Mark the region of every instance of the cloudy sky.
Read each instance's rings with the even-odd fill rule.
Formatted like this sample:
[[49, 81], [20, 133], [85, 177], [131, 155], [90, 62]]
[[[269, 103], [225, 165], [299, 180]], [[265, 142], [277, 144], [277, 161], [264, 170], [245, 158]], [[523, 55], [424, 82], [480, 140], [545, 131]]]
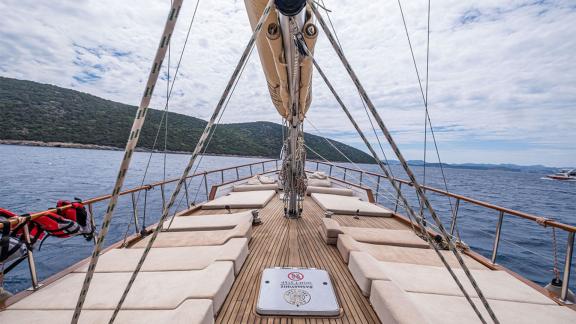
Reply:
[[[470, 162], [536, 164], [555, 166], [576, 165], [576, 7], [575, 1], [495, 0], [433, 0], [431, 14], [429, 105], [442, 160], [453, 163]], [[0, 75], [52, 84], [93, 94], [111, 100], [136, 105], [139, 101], [171, 0], [0, 0]], [[397, 0], [325, 0], [345, 52], [385, 121], [409, 159], [421, 159], [423, 154], [424, 124], [424, 108], [398, 5]], [[200, 0], [198, 11], [175, 85], [169, 110], [205, 119], [210, 115], [250, 35], [250, 29], [243, 0]], [[252, 56], [222, 121], [227, 123], [261, 120], [281, 122], [270, 101], [257, 55]], [[316, 75], [313, 102], [305, 127], [307, 131], [331, 137], [360, 148], [364, 147], [321, 80]], [[371, 132], [358, 96], [325, 37], [321, 33], [315, 56], [366, 132]], [[425, 77], [426, 59], [426, 0], [402, 1], [421, 77]], [[185, 0], [172, 44], [172, 75], [197, 1]], [[157, 87], [153, 107], [162, 108], [165, 98], [166, 74]]]

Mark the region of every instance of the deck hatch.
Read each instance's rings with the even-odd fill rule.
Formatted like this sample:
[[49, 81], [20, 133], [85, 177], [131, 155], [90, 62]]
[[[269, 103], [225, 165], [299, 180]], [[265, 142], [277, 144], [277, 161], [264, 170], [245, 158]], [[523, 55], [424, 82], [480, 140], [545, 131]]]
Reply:
[[259, 294], [257, 306], [257, 313], [263, 315], [290, 315], [313, 316], [335, 316], [339, 315], [340, 309], [330, 277], [327, 271], [319, 269], [309, 268], [266, 268], [262, 274]]

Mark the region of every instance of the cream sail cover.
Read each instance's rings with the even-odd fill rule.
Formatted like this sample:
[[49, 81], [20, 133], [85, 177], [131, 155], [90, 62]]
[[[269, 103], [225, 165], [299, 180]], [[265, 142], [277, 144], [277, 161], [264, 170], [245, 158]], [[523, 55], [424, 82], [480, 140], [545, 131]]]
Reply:
[[[286, 62], [284, 54], [282, 35], [279, 26], [279, 19], [276, 10], [272, 10], [263, 26], [263, 29], [258, 38], [256, 43], [271, 98], [279, 114], [285, 118], [289, 118], [289, 99], [290, 95]], [[300, 113], [299, 119], [303, 120], [311, 102], [312, 59], [309, 56], [302, 61], [300, 68], [299, 101]], [[245, 0], [246, 8], [253, 31], [267, 4], [268, 0]], [[317, 36], [316, 27], [312, 36], [303, 31], [304, 40], [310, 52], [313, 53]], [[312, 13], [307, 4], [306, 11], [304, 29], [312, 23]]]

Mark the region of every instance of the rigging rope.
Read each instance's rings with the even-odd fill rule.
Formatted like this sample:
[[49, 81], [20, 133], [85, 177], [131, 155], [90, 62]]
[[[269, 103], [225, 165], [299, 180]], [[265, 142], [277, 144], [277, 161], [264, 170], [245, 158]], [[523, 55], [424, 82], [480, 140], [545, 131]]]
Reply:
[[[181, 51], [179, 57], [177, 65], [175, 70], [175, 74], [171, 84], [170, 89], [167, 94], [167, 97], [165, 105], [158, 128], [156, 132], [153, 144], [151, 151], [149, 155], [140, 186], [140, 187], [144, 186], [144, 183], [150, 166], [152, 157], [158, 141], [160, 132], [161, 130], [161, 126], [166, 118], [166, 128], [167, 126], [167, 119], [168, 105], [171, 98], [172, 92], [177, 79], [178, 74], [191, 32], [193, 24], [195, 20], [196, 15], [200, 0], [197, 0], [188, 28], [184, 43]], [[127, 226], [124, 236], [123, 243], [123, 247], [126, 243], [127, 237], [134, 220], [134, 218], [130, 218], [130, 221]], [[136, 200], [135, 204], [138, 205], [140, 197], [141, 191], [139, 191]], [[170, 54], [167, 60], [170, 66]], [[165, 179], [165, 167], [164, 169], [164, 181]], [[170, 43], [168, 48], [170, 51]], [[166, 149], [166, 143], [165, 145], [165, 151]], [[169, 74], [169, 67], [168, 71]]]
[[[384, 150], [381, 142], [380, 137], [377, 132], [371, 117], [365, 103], [361, 98], [361, 102], [366, 115], [371, 126], [372, 131], [376, 139], [386, 165], [388, 166], [390, 174], [394, 177], [394, 173], [391, 167], [386, 154]], [[336, 40], [336, 42], [342, 52], [343, 52], [343, 48], [339, 39], [338, 35], [330, 17], [329, 10], [325, 7], [324, 0], [320, 0], [322, 1], [322, 5], [318, 5], [325, 11], [331, 28]], [[315, 3], [318, 4], [318, 2]]]
[[[404, 195], [402, 193], [399, 187], [384, 167], [382, 169], [391, 185], [396, 189], [399, 197], [408, 211], [408, 215], [414, 218], [422, 230], [422, 234], [428, 243], [434, 250], [466, 298], [472, 306], [482, 321], [484, 321], [481, 315], [457, 276], [456, 275], [439, 250], [435, 243], [435, 241], [431, 234], [425, 230], [425, 227], [421, 220], [410, 206]], [[353, 125], [375, 158], [377, 157], [374, 150], [343, 103], [333, 88], [315, 60], [312, 60], [317, 70], [328, 86]], [[438, 226], [440, 231], [442, 231], [441, 224]], [[445, 236], [446, 240], [450, 240], [449, 236]], [[383, 165], [381, 161], [378, 161], [379, 165]], [[413, 222], [411, 217], [410, 219], [411, 223]], [[414, 227], [412, 223], [412, 227], [415, 232]]]
[[[425, 119], [430, 126], [430, 130], [435, 148], [436, 153], [439, 163], [444, 185], [446, 191], [449, 192], [445, 174], [442, 162], [440, 155], [436, 138], [431, 119], [429, 112], [428, 99], [428, 87], [429, 45], [427, 47], [427, 63], [426, 67], [427, 71], [426, 76], [426, 90], [424, 91], [422, 84], [418, 67], [415, 58], [415, 56], [408, 29], [401, 3], [401, 0], [397, 0], [403, 23], [405, 32], [409, 46], [410, 51], [419, 86], [420, 91], [424, 105], [425, 109]], [[428, 22], [427, 39], [429, 44], [429, 37], [430, 33], [429, 29], [430, 23], [430, 2], [428, 8]], [[455, 215], [455, 211], [450, 197], [447, 197], [453, 215]]]
[[[380, 196], [390, 202], [394, 203], [398, 203], [404, 210], [409, 218], [408, 207], [397, 197], [393, 195], [395, 194], [391, 191], [378, 185], [374, 186], [376, 182], [371, 180], [368, 178], [364, 178], [364, 181], [372, 184], [372, 185], [379, 190], [375, 191], [376, 196]], [[326, 138], [314, 124], [308, 119], [306, 120], [321, 136], [327, 142], [340, 154], [360, 172], [366, 173], [366, 171], [353, 162], [348, 156], [340, 150]], [[310, 151], [318, 156], [328, 164], [332, 166], [338, 166], [327, 159], [309, 146], [305, 145]], [[352, 174], [351, 173], [350, 177], [356, 180], [360, 183], [360, 179]], [[436, 230], [438, 228], [432, 224], [424, 224]], [[414, 227], [414, 223], [410, 222], [413, 232], [418, 233]], [[450, 234], [450, 238], [453, 240], [454, 236]], [[420, 218], [424, 219], [423, 218], [420, 214]], [[383, 193], [380, 191], [384, 191]]]
[[[199, 167], [212, 140], [221, 121], [225, 113], [229, 103], [235, 91], [235, 90], [247, 64], [248, 60], [247, 59], [243, 66], [227, 100], [217, 122], [215, 124], [214, 129], [211, 134], [207, 141], [203, 151], [200, 156], [199, 160], [192, 174], [196, 174]], [[200, 191], [200, 187], [204, 181], [207, 181], [207, 178], [203, 178], [196, 188], [195, 197], [194, 195], [193, 203], [195, 203], [197, 198]], [[182, 203], [184, 196], [182, 196], [180, 200], [175, 209], [175, 214]], [[167, 228], [170, 228], [174, 220], [174, 215], [171, 220]], [[252, 47], [250, 54], [248, 56], [250, 59], [253, 49]], [[189, 186], [192, 179], [190, 179]]]
[[173, 206], [183, 184], [186, 180], [188, 175], [191, 170], [198, 155], [203, 148], [208, 136], [230, 93], [234, 83], [241, 69], [248, 57], [262, 28], [262, 26], [269, 14], [275, 0], [269, 0], [266, 6], [238, 63], [210, 119], [205, 128], [185, 169], [178, 182], [169, 202], [164, 209], [157, 226], [153, 232], [134, 271], [131, 276], [118, 304], [115, 309], [109, 322], [109, 324], [113, 323], [138, 275], [142, 266], [148, 255], [162, 227], [164, 222], [168, 216], [170, 210]]
[[[395, 202], [399, 200], [397, 198], [393, 196], [392, 192], [386, 189], [384, 189], [385, 193], [389, 195], [390, 196], [383, 195], [378, 191], [376, 191], [376, 196], [380, 196], [385, 199], [391, 202]], [[332, 166], [334, 166], [338, 167], [338, 165], [334, 164], [327, 159], [319, 153], [310, 147], [308, 145], [304, 144], [306, 148], [310, 150], [313, 153], [318, 156], [328, 164]], [[410, 222], [411, 228], [412, 226], [412, 231], [417, 234], [419, 233], [415, 228], [413, 222]], [[408, 207], [400, 202], [401, 206], [407, 212]], [[350, 177], [357, 180], [359, 179], [353, 175], [349, 175], [349, 178]], [[363, 170], [359, 170], [362, 171], [363, 173]]]
[[[500, 323], [497, 318], [487, 300], [467, 266], [464, 262], [460, 253], [450, 238], [440, 219], [434, 210], [430, 202], [425, 195], [423, 190], [399, 149], [391, 135], [364, 89], [348, 61], [339, 47], [318, 10], [312, 1], [308, 0], [311, 8], [319, 22], [323, 30], [356, 87], [360, 93], [380, 128], [405, 171], [413, 185], [417, 194], [437, 225], [449, 248], [453, 253], [487, 311], [492, 320], [496, 323]], [[443, 256], [437, 251], [438, 255], [443, 262], [453, 278], [461, 290], [481, 321], [485, 322], [484, 318], [450, 267], [443, 258]], [[397, 188], [396, 184], [392, 179], [391, 184]], [[388, 172], [383, 169], [386, 174]]]
[[427, 21], [427, 36], [426, 59], [426, 69], [425, 92], [425, 107], [426, 107], [425, 111], [424, 138], [423, 168], [423, 185], [426, 186], [426, 170], [427, 140], [427, 136], [428, 118], [427, 120], [428, 112], [428, 100], [429, 78], [429, 60], [430, 54], [429, 56], [430, 50], [430, 20], [431, 2], [432, 1], [428, 0]]
[[172, 5], [168, 14], [161, 40], [154, 59], [152, 68], [149, 74], [145, 90], [135, 117], [133, 123], [129, 138], [125, 148], [124, 158], [120, 166], [112, 194], [105, 214], [100, 232], [90, 260], [87, 273], [82, 286], [71, 322], [73, 324], [77, 324], [88, 292], [105, 238], [108, 232], [112, 216], [118, 201], [119, 195], [122, 187], [136, 146], [145, 120], [152, 95], [159, 75], [159, 71], [166, 54], [167, 46], [169, 42], [176, 23], [183, 0], [175, 0]]

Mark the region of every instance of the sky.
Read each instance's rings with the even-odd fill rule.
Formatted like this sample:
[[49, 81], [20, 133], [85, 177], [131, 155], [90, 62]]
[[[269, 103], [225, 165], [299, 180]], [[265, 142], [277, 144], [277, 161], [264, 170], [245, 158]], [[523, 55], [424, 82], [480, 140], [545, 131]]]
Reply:
[[[576, 1], [478, 0], [438, 0], [431, 3], [428, 99], [430, 115], [442, 162], [511, 163], [526, 165], [541, 164], [560, 167], [576, 165]], [[169, 0], [0, 0], [0, 75], [51, 84], [88, 93], [108, 99], [134, 105], [139, 102], [170, 4]], [[424, 152], [424, 105], [397, 0], [324, 0], [345, 54], [407, 159], [422, 159]], [[201, 0], [176, 78], [175, 71], [197, 0], [185, 0], [171, 45], [170, 78], [175, 83], [168, 110], [205, 119], [209, 118], [251, 34], [243, 0]], [[253, 53], [223, 118], [222, 123], [257, 121], [281, 121], [270, 100], [258, 57]], [[365, 146], [316, 72], [313, 81], [313, 101], [305, 125], [305, 131], [338, 140], [364, 150]], [[324, 35], [320, 33], [315, 52], [315, 57], [371, 141], [376, 141], [357, 92]], [[403, 0], [402, 5], [422, 84], [426, 81], [427, 0]], [[168, 76], [167, 59], [151, 107], [164, 109]], [[437, 162], [431, 136], [428, 131], [427, 160]], [[388, 158], [394, 158], [390, 150], [384, 147]]]

